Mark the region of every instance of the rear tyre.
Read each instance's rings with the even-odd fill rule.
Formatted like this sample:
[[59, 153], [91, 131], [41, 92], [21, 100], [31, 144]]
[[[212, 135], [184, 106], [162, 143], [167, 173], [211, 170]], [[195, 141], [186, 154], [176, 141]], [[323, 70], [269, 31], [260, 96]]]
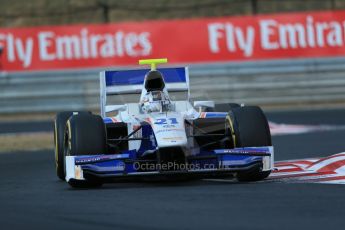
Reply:
[[[255, 106], [247, 106], [243, 107], [233, 108], [230, 112], [227, 119], [227, 123], [232, 134], [233, 140], [235, 147], [254, 147], [271, 146], [272, 144], [270, 132], [268, 122], [263, 112], [259, 107]], [[269, 176], [271, 171], [262, 171], [261, 166], [252, 170], [244, 172], [239, 172], [237, 175], [237, 179], [240, 181], [255, 181], [262, 180]]]
[[[118, 122], [116, 123], [112, 123], [106, 124], [106, 127], [107, 139], [119, 139], [127, 136], [128, 134], [128, 128], [126, 123], [122, 122]], [[120, 153], [123, 151], [129, 150], [128, 149], [128, 142], [126, 141], [122, 141], [118, 142], [116, 144], [108, 145], [108, 152], [116, 153]]]
[[214, 110], [216, 112], [228, 112], [232, 109], [235, 108], [239, 108], [240, 106], [239, 104], [235, 103], [219, 103], [221, 104], [216, 104]]
[[[103, 154], [107, 154], [106, 141], [106, 128], [102, 118], [98, 115], [84, 114], [73, 116], [67, 121], [65, 132], [65, 140], [64, 144], [65, 148], [65, 156], [71, 156]], [[90, 187], [95, 187], [103, 185], [101, 182], [94, 180], [87, 180], [72, 180], [68, 183], [73, 187], [81, 188]]]
[[[65, 180], [64, 161], [64, 138], [66, 123], [68, 119], [72, 116], [74, 112], [70, 111], [65, 111], [63, 112], [57, 113], [54, 123], [54, 134], [55, 154], [55, 159], [56, 171], [57, 175], [61, 180]], [[83, 114], [92, 114], [89, 112], [85, 112], [87, 111], [81, 112], [80, 111], [76, 113]]]
[[[214, 149], [225, 148], [223, 138], [226, 142], [226, 147], [229, 148], [233, 148], [233, 144], [231, 144], [231, 139], [227, 138], [224, 138], [225, 128], [224, 122], [224, 118], [209, 118], [205, 119], [201, 118], [202, 119], [197, 119], [193, 121], [193, 132], [195, 144], [199, 147], [203, 149], [209, 151], [213, 151]], [[220, 135], [221, 136], [216, 136], [216, 135]]]

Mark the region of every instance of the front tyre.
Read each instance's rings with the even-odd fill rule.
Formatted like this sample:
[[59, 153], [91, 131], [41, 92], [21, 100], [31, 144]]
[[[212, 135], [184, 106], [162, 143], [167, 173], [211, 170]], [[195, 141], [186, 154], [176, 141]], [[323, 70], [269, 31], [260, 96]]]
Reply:
[[65, 112], [58, 112], [54, 121], [54, 133], [55, 153], [55, 159], [56, 171], [57, 175], [61, 180], [65, 180], [64, 161], [64, 138], [66, 123], [69, 118], [74, 114], [72, 113], [85, 114], [90, 114], [90, 112], [82, 111], [84, 112], [63, 111]]
[[[107, 153], [106, 142], [106, 128], [102, 118], [98, 115], [84, 114], [73, 116], [67, 121], [65, 132], [65, 155], [68, 156], [93, 155], [99, 155]], [[98, 181], [90, 179], [82, 180], [77, 180], [73, 179], [68, 182], [73, 187], [81, 188], [90, 187], [95, 187], [103, 185]]]
[[[236, 147], [256, 147], [271, 146], [272, 144], [270, 132], [268, 122], [266, 117], [260, 107], [256, 106], [247, 106], [243, 107], [232, 108], [227, 119], [227, 124], [230, 130], [229, 132], [232, 137]], [[268, 177], [271, 171], [262, 171], [261, 167], [260, 167], [244, 172], [239, 172], [237, 175], [237, 179], [240, 181], [255, 181], [262, 180]]]

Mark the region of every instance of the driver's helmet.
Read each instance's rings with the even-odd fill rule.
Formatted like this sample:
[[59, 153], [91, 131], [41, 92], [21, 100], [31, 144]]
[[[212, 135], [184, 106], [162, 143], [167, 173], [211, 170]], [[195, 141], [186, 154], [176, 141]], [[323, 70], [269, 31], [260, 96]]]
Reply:
[[141, 107], [143, 111], [144, 112], [148, 113], [153, 112], [164, 112], [169, 110], [170, 108], [170, 100], [166, 94], [162, 91], [149, 91], [144, 97], [142, 102], [141, 103]]

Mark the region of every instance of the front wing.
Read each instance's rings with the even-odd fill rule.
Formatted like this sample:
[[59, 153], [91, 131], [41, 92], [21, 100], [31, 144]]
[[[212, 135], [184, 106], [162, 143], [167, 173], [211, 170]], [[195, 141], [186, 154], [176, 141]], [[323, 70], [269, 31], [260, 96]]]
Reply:
[[[217, 149], [210, 152], [204, 152], [189, 156], [188, 155], [186, 164], [177, 164], [169, 162], [170, 165], [158, 164], [156, 162], [142, 161], [136, 158], [136, 151], [132, 150], [119, 154], [106, 155], [70, 156], [66, 156], [66, 181], [96, 179], [104, 182], [120, 180], [161, 177], [177, 176], [207, 178], [233, 174], [237, 172], [250, 170], [259, 166], [264, 171], [268, 171], [273, 170], [274, 164], [274, 151], [272, 146], [267, 147], [252, 147], [229, 149]], [[169, 169], [174, 168], [174, 170]]]

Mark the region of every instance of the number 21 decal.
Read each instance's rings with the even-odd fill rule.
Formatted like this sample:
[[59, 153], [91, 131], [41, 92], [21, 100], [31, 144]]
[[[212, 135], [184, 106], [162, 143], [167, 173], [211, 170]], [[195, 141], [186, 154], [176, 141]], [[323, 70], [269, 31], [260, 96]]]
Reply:
[[164, 125], [168, 124], [172, 125], [174, 124], [178, 124], [178, 122], [176, 118], [169, 118], [167, 119], [163, 118], [161, 119], [157, 119], [154, 124], [160, 125]]

